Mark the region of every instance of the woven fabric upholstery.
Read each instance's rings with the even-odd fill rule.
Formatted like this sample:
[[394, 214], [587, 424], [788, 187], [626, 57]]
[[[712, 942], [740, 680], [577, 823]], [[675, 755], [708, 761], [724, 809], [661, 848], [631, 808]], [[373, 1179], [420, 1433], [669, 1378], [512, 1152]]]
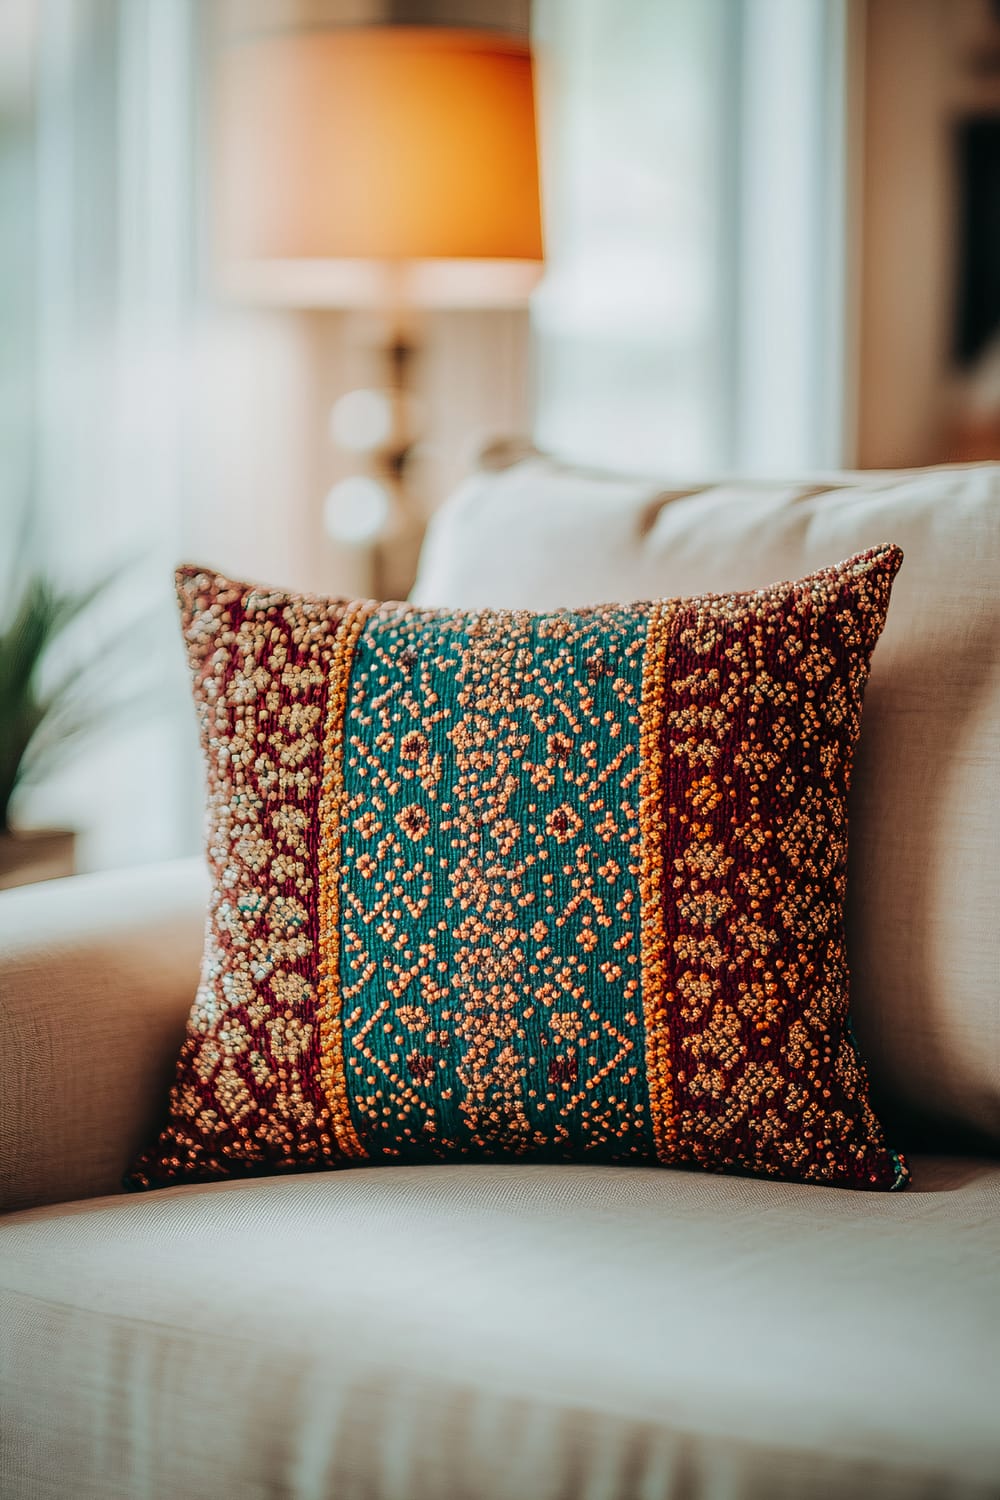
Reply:
[[196, 987], [204, 930], [207, 881], [201, 860], [184, 860], [33, 884], [0, 893], [0, 1056], [4, 1064], [0, 1096], [0, 1213], [116, 1191], [129, 1163], [157, 1126]]
[[803, 580], [754, 592], [538, 615], [522, 612], [449, 612], [292, 596], [189, 568], [178, 579], [208, 774], [212, 903], [202, 977], [163, 1135], [130, 1176], [138, 1187], [267, 1170], [487, 1156], [675, 1164], [848, 1186], [891, 1189], [907, 1178], [870, 1106], [866, 1076], [850, 1033], [843, 922], [847, 789], [871, 655], [882, 628], [900, 552], [883, 545]]
[[913, 1189], [901, 1194], [860, 1193], [662, 1169], [521, 1163], [364, 1169], [181, 1188], [46, 1209], [0, 1219], [0, 1486], [5, 1500], [331, 1500], [972, 1500], [995, 1500], [1000, 1490], [1000, 1426], [996, 1419], [996, 1353], [1000, 1343], [1000, 1163], [916, 1158]]

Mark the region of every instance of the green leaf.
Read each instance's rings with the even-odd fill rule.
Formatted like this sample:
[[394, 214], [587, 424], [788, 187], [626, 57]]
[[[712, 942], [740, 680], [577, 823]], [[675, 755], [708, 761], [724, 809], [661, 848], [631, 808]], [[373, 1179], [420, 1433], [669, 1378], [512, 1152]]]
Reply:
[[125, 571], [120, 565], [81, 589], [59, 589], [39, 570], [15, 569], [10, 596], [13, 602], [6, 626], [0, 632], [0, 831], [7, 826], [10, 801], [18, 784], [44, 762], [50, 763], [61, 753], [60, 745], [74, 743], [83, 734], [92, 731], [109, 716], [105, 703], [111, 687], [127, 684], [127, 665], [142, 657], [141, 639], [149, 618], [116, 625], [113, 633], [83, 658], [74, 661], [55, 684], [42, 689], [40, 681], [46, 657], [74, 623], [109, 592]]

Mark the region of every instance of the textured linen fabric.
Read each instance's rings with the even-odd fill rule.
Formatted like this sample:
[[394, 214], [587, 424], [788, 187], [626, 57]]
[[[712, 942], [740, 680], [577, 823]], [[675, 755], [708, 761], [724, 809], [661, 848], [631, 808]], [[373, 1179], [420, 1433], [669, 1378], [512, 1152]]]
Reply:
[[901, 473], [846, 474], [794, 482], [729, 482], [688, 488], [591, 474], [535, 457], [504, 471], [473, 477], [432, 522], [413, 599], [425, 606], [553, 609], [599, 598], [614, 600], [758, 587], [777, 577], [795, 577], [887, 538], [906, 554], [869, 683], [851, 795], [848, 937], [854, 1022], [884, 1112], [933, 1145], [949, 1139], [1000, 1145], [1000, 794], [1000, 465], [961, 466]]
[[517, 1164], [382, 1168], [176, 1189], [17, 1214], [0, 1223], [0, 1406], [0, 1473], [5, 1500], [72, 1495], [75, 1500], [227, 1500], [352, 1500], [913, 1500], [995, 1500], [1000, 1484], [995, 1362], [1000, 1344], [1000, 1167], [973, 1160], [917, 1160], [910, 1194], [874, 1195], [654, 1169]]
[[847, 791], [869, 667], [901, 555], [884, 544], [799, 580], [751, 592], [556, 612], [422, 611], [411, 606], [308, 597], [182, 568], [177, 582], [208, 777], [207, 852], [213, 883], [202, 976], [161, 1137], [130, 1172], [129, 1185], [145, 1187], [323, 1165], [510, 1157], [687, 1165], [873, 1190], [905, 1186], [907, 1169], [883, 1136], [849, 1026], [843, 923]]
[[207, 899], [207, 874], [201, 860], [180, 862], [44, 883], [0, 893], [0, 1211], [116, 1191], [128, 1163], [157, 1124], [197, 982]]

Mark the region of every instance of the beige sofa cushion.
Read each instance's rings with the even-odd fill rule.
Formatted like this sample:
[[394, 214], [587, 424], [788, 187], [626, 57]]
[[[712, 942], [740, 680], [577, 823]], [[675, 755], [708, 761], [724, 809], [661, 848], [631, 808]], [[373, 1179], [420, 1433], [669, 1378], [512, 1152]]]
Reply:
[[910, 1194], [883, 1196], [649, 1169], [477, 1165], [369, 1169], [194, 1188], [31, 1211], [0, 1222], [0, 1471], [5, 1499], [142, 1497], [412, 1500], [688, 1500], [693, 1494], [737, 1500], [929, 1500], [993, 1500], [1000, 1486], [1000, 1426], [996, 1421], [996, 1351], [1000, 1344], [1000, 1166], [917, 1159]]
[[40, 883], [0, 893], [0, 1212], [117, 1191], [130, 1159], [156, 1128], [163, 1110], [197, 980], [203, 940], [209, 881], [202, 860], [184, 860]]
[[798, 483], [723, 483], [693, 490], [587, 474], [535, 457], [506, 470], [475, 476], [438, 515], [432, 525], [413, 598], [422, 604], [534, 608], [754, 588], [812, 571], [881, 541], [898, 542], [905, 554], [868, 690], [852, 798], [849, 928], [854, 1020], [889, 1112], [941, 1140], [940, 1125], [1000, 1144], [1000, 518], [1000, 465], [842, 476]]

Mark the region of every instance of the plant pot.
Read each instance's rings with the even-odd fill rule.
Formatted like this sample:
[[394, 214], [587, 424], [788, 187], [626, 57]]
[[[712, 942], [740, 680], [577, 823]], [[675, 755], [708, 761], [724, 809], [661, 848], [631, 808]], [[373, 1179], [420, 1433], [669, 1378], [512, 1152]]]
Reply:
[[76, 835], [73, 831], [41, 829], [0, 833], [0, 890], [75, 874], [75, 849]]

